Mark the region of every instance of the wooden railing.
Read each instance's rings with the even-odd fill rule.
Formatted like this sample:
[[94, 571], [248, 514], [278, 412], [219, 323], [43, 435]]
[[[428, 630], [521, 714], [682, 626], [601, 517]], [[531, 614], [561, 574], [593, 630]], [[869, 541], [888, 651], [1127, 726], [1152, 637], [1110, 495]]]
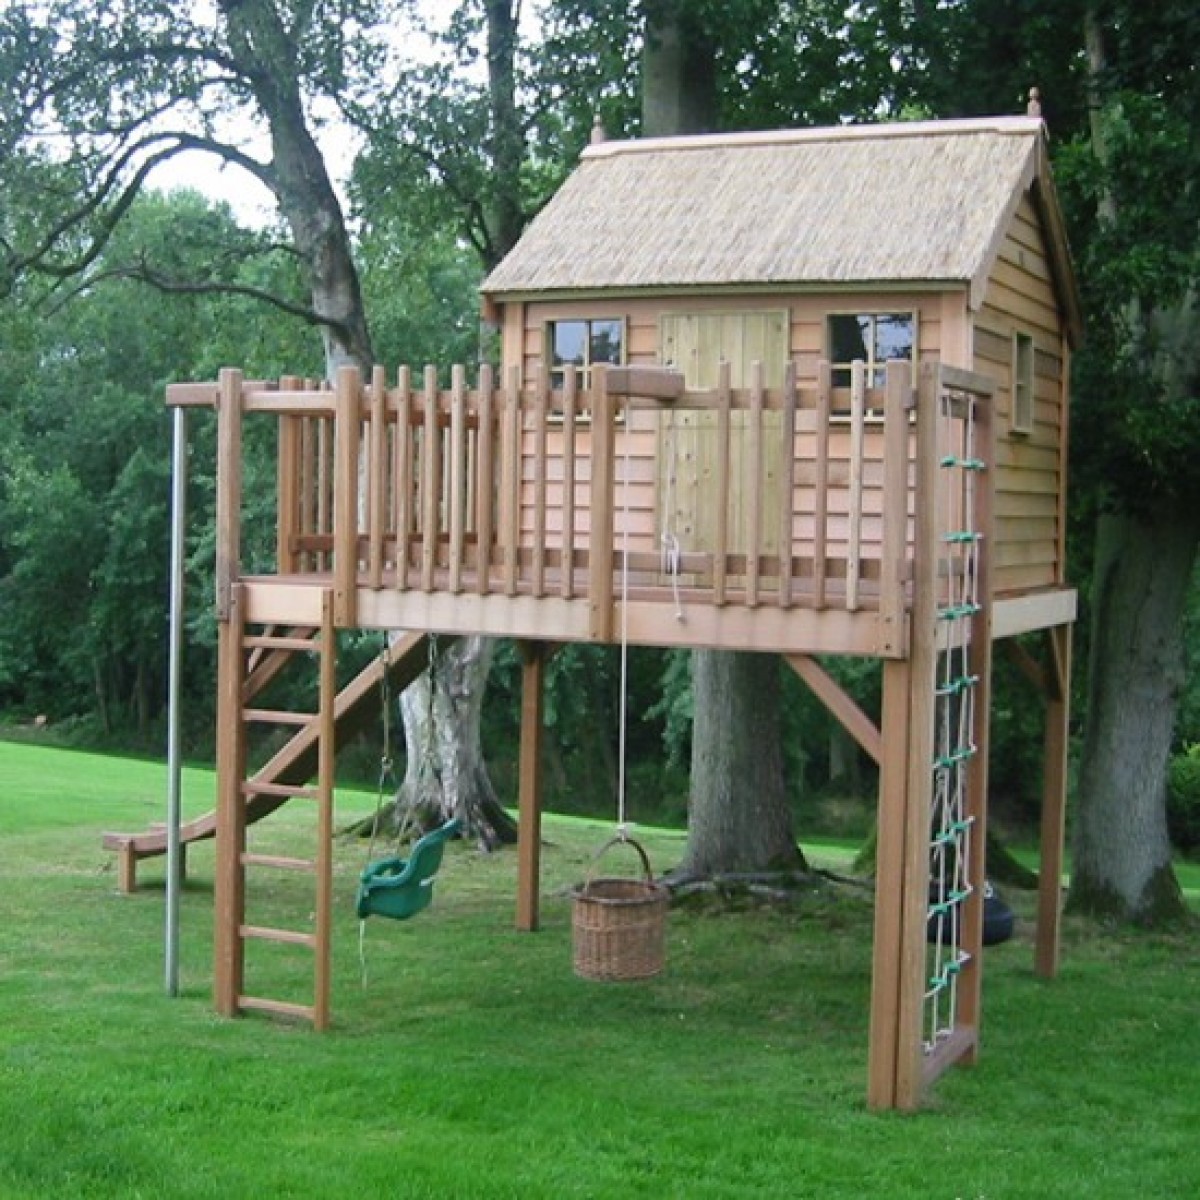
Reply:
[[859, 363], [849, 389], [835, 390], [823, 363], [814, 382], [799, 386], [790, 367], [780, 388], [767, 389], [756, 370], [750, 388], [732, 389], [726, 372], [712, 391], [684, 391], [680, 375], [653, 368], [597, 368], [586, 382], [567, 370], [560, 388], [523, 387], [514, 373], [500, 385], [486, 366], [472, 388], [462, 367], [454, 368], [447, 388], [428, 367], [418, 383], [403, 369], [392, 383], [377, 369], [369, 381], [345, 368], [332, 388], [286, 378], [277, 384], [247, 383], [237, 371], [224, 371], [217, 385], [178, 385], [168, 390], [168, 404], [215, 403], [218, 409], [218, 606], [240, 576], [242, 425], [247, 415], [270, 414], [279, 422], [275, 576], [282, 582], [330, 581], [339, 627], [358, 624], [358, 598], [365, 591], [481, 597], [548, 597], [587, 604], [586, 637], [615, 641], [618, 603], [662, 605], [663, 613], [701, 608], [833, 612], [877, 623], [874, 653], [903, 654], [913, 539], [914, 392], [907, 364], [890, 364], [885, 388], [872, 389]]

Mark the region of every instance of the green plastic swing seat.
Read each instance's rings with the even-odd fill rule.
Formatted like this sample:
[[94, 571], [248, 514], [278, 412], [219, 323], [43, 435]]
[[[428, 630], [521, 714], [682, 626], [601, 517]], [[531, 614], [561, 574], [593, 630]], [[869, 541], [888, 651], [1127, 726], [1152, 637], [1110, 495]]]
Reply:
[[407, 858], [394, 857], [380, 860], [367, 866], [361, 874], [356, 901], [356, 913], [361, 918], [376, 915], [402, 920], [415, 916], [431, 903], [434, 878], [441, 864], [446, 842], [461, 830], [462, 822], [454, 818], [420, 838]]

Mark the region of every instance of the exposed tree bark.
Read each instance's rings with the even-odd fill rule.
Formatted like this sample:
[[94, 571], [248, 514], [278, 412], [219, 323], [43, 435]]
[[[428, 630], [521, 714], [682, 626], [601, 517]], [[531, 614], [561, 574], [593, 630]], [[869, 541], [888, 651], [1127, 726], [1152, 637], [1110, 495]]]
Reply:
[[684, 860], [675, 874], [691, 877], [737, 872], [801, 870], [806, 865], [792, 833], [792, 818], [784, 786], [781, 742], [779, 661], [777, 656], [703, 650], [693, 654], [693, 686], [695, 707], [688, 840]]
[[1069, 906], [1072, 910], [1153, 924], [1180, 918], [1186, 910], [1173, 869], [1166, 820], [1166, 772], [1177, 704], [1184, 682], [1183, 616], [1200, 538], [1200, 523], [1194, 518], [1149, 523], [1125, 515], [1107, 514], [1099, 519], [1094, 579], [1087, 715], [1080, 773]]
[[397, 798], [397, 806], [410, 826], [424, 832], [455, 816], [464, 822], [465, 834], [488, 850], [516, 841], [516, 825], [498, 801], [484, 762], [480, 736], [481, 709], [495, 643], [491, 639], [471, 637], [459, 639], [437, 655], [430, 671], [404, 691], [400, 703], [408, 752], [405, 776]]
[[[1098, 519], [1093, 583], [1088, 698], [1074, 829], [1074, 859], [1068, 905], [1073, 911], [1153, 925], [1181, 919], [1187, 911], [1172, 866], [1166, 819], [1166, 775], [1179, 698], [1184, 681], [1184, 614], [1200, 539], [1200, 514], [1161, 466], [1156, 477], [1152, 452], [1143, 446]], [[1116, 352], [1137, 364], [1143, 394], [1130, 401], [1180, 411], [1200, 380], [1200, 347], [1195, 340], [1195, 289], [1186, 287], [1157, 304], [1129, 295], [1116, 323], [1125, 341]], [[1095, 7], [1085, 12], [1092, 150], [1101, 168], [1111, 168], [1106, 85], [1108, 70], [1104, 33]], [[1112, 188], [1103, 189], [1097, 211], [1102, 225], [1114, 226], [1123, 216]]]
[[309, 277], [313, 309], [320, 319], [328, 377], [333, 380], [340, 365], [353, 364], [366, 373], [374, 363], [359, 279], [342, 210], [322, 154], [313, 137], [304, 110], [299, 81], [299, 44], [284, 26], [274, 5], [260, 0], [221, 0], [220, 8], [226, 22], [230, 47], [269, 127], [272, 150], [271, 170], [267, 178]]
[[645, 30], [642, 60], [642, 131], [644, 136], [651, 137], [708, 132], [716, 128], [718, 118], [716, 52], [716, 41], [706, 27], [696, 0], [644, 0]]

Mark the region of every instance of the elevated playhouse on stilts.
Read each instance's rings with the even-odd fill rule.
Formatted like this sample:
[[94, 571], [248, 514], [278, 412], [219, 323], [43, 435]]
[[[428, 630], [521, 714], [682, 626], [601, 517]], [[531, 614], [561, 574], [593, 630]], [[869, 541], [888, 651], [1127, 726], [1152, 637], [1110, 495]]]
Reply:
[[[215, 998], [223, 1015], [259, 1008], [329, 1022], [332, 780], [335, 748], [387, 671], [399, 686], [425, 665], [427, 634], [480, 634], [518, 639], [524, 660], [517, 927], [538, 927], [541, 692], [549, 648], [568, 641], [711, 647], [781, 653], [880, 767], [877, 884], [868, 1093], [871, 1106], [911, 1108], [942, 1069], [978, 1054], [990, 684], [993, 646], [1006, 645], [1045, 700], [1045, 775], [1036, 970], [1057, 971], [1070, 633], [1077, 601], [1064, 576], [1068, 366], [1080, 310], [1038, 118], [1003, 118], [596, 144], [482, 289], [503, 346], [500, 372], [341, 373], [331, 388], [288, 378], [268, 386], [227, 370], [216, 383], [171, 386], [170, 406], [216, 408], [218, 425], [219, 809], [186, 836], [217, 836]], [[279, 429], [274, 567], [250, 572], [242, 563], [242, 426], [265, 419]], [[298, 943], [316, 959], [311, 1004], [256, 998], [245, 991], [245, 944], [255, 938]], [[260, 927], [245, 910], [248, 870], [305, 870], [315, 875], [314, 920], [299, 931]], [[247, 852], [246, 824], [298, 794], [317, 802], [312, 860]], [[334, 677], [336, 630], [408, 630], [394, 655], [339, 693]], [[816, 660], [818, 655], [870, 655], [884, 661], [880, 723], [858, 709]], [[317, 711], [301, 715], [255, 707], [260, 688], [295, 655], [315, 665]], [[294, 728], [267, 766], [246, 771], [246, 730], [253, 722]], [[152, 836], [111, 835], [130, 888], [138, 859], [163, 848]]]

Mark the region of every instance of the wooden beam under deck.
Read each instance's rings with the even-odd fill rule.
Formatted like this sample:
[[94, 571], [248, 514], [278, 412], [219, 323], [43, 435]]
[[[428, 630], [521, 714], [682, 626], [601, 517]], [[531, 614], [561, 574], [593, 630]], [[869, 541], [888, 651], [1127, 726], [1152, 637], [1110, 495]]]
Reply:
[[[895, 657], [907, 642], [884, 627], [879, 612], [832, 609], [685, 605], [681, 619], [672, 601], [630, 600], [626, 627], [630, 644], [669, 647], [703, 647], [764, 652]], [[566, 642], [595, 641], [594, 610], [588, 596], [567, 599], [559, 595], [520, 595], [378, 590], [360, 586], [352, 598], [357, 628], [392, 629]], [[248, 577], [245, 582], [248, 621], [310, 627], [320, 623], [320, 596], [329, 585], [329, 576], [309, 575], [293, 577]], [[612, 604], [611, 642], [623, 627], [619, 599]]]

